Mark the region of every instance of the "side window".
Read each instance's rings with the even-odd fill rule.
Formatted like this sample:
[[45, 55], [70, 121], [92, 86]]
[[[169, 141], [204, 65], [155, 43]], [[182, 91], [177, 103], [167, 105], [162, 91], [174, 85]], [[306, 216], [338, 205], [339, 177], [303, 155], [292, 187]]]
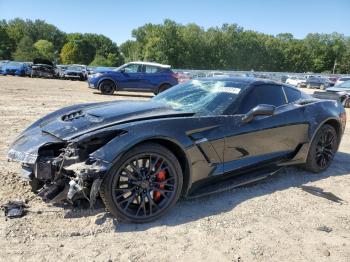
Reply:
[[150, 66], [146, 65], [145, 68], [145, 73], [156, 73], [160, 70], [157, 69], [160, 69], [154, 66]]
[[256, 106], [260, 104], [264, 104], [273, 105], [277, 107], [287, 103], [281, 86], [277, 85], [273, 85], [267, 84], [266, 85], [262, 85], [256, 86], [252, 89], [242, 101], [242, 103], [240, 107], [239, 113], [244, 114], [246, 113]]
[[139, 70], [139, 65], [137, 64], [131, 64], [125, 67], [124, 68], [125, 72], [128, 73], [137, 73]]
[[283, 88], [287, 97], [288, 101], [288, 103], [292, 103], [300, 99], [301, 97], [301, 93], [300, 91], [293, 88], [288, 87], [284, 86], [283, 87]]

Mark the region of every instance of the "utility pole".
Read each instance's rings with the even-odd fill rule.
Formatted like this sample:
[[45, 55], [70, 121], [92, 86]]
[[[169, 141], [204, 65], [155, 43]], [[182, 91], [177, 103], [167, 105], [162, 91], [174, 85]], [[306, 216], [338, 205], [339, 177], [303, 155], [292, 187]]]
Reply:
[[334, 63], [333, 70], [333, 74], [335, 74], [335, 69], [337, 65], [336, 58]]

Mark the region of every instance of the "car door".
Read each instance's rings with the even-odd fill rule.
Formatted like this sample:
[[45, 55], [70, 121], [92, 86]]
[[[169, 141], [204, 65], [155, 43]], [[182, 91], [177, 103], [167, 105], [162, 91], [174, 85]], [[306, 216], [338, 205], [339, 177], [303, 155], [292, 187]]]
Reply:
[[137, 90], [141, 87], [142, 73], [142, 65], [138, 64], [130, 64], [121, 69], [121, 79], [118, 79], [119, 87], [118, 85], [119, 88], [132, 91], [133, 90]]
[[[224, 172], [230, 172], [256, 166], [259, 164], [267, 164], [279, 161], [292, 155], [302, 143], [307, 142], [308, 129], [308, 125], [305, 121], [303, 107], [289, 102], [286, 94], [281, 85], [273, 84], [264, 84], [262, 85], [254, 86], [243, 98], [235, 115], [227, 118], [224, 157]], [[259, 104], [267, 104], [276, 106], [274, 114], [269, 116], [255, 116], [251, 122], [246, 123], [242, 120], [242, 116]]]
[[159, 72], [159, 68], [155, 66], [149, 65], [144, 65], [142, 68], [142, 75], [140, 81], [140, 87], [142, 90], [153, 91], [158, 87], [159, 77], [160, 76]]

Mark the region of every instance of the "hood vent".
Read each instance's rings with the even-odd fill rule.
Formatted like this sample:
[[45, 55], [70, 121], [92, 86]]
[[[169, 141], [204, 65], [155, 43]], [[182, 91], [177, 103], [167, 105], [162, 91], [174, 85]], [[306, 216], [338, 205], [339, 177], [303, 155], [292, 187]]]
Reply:
[[63, 120], [61, 121], [71, 121], [77, 119], [81, 117], [84, 117], [83, 111], [81, 110], [78, 111], [69, 113], [70, 114], [63, 115], [61, 119]]

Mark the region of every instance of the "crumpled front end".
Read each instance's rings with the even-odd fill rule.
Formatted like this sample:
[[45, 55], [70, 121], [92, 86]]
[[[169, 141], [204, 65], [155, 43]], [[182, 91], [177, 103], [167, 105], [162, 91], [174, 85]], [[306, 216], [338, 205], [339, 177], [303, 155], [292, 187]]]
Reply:
[[38, 193], [45, 201], [57, 203], [68, 202], [72, 203], [78, 199], [85, 199], [89, 201], [91, 206], [94, 204], [104, 175], [110, 168], [111, 164], [103, 160], [92, 157], [92, 153], [102, 147], [122, 132], [111, 130], [104, 132], [99, 132], [69, 141], [65, 141], [46, 133], [43, 133], [40, 128], [36, 128], [27, 133], [23, 133], [11, 146], [8, 155], [8, 160], [13, 161], [20, 162], [22, 166], [22, 175], [24, 179], [30, 181], [33, 191]]

